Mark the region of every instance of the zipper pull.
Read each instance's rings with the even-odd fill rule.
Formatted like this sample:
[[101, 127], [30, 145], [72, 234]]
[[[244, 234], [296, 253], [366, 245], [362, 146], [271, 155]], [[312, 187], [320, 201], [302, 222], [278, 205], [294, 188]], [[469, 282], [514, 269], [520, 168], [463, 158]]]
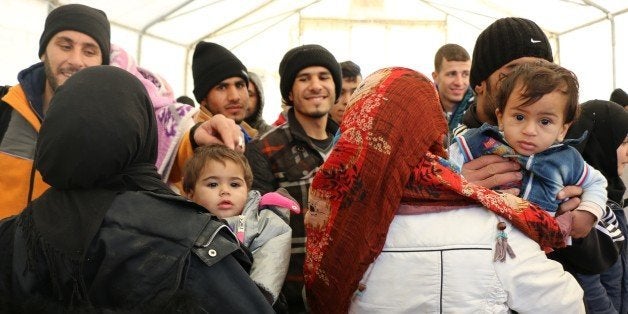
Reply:
[[236, 231], [236, 236], [241, 243], [245, 242], [244, 241], [245, 233], [245, 222], [246, 216], [243, 215], [239, 215], [239, 218]]

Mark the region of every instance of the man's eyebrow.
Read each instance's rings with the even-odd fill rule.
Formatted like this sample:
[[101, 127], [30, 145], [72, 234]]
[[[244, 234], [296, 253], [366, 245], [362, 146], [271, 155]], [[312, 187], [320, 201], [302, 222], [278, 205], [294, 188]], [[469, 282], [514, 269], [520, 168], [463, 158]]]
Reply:
[[70, 37], [62, 36], [57, 36], [55, 39], [55, 41], [62, 41], [71, 43], [75, 43], [74, 42]]
[[77, 42], [72, 39], [72, 38], [65, 36], [59, 36], [54, 40], [57, 42], [64, 42], [74, 44], [79, 44], [85, 47], [94, 48], [99, 48], [99, 47], [96, 43], [88, 42]]

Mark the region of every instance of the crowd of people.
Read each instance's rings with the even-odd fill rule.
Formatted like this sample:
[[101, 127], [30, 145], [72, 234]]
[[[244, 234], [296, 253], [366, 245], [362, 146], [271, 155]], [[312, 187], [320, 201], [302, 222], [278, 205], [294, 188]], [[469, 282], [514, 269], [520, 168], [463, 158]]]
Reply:
[[18, 85], [0, 87], [0, 287], [0, 309], [13, 313], [49, 312], [328, 313], [452, 312], [458, 313], [628, 313], [628, 266], [626, 232], [624, 166], [628, 161], [628, 104], [624, 90], [614, 90], [609, 100], [580, 101], [577, 75], [553, 62], [552, 49], [544, 32], [531, 20], [515, 17], [497, 19], [477, 37], [472, 58], [463, 47], [449, 42], [436, 51], [432, 77], [404, 67], [383, 68], [363, 78], [359, 65], [352, 61], [339, 62], [331, 51], [318, 44], [299, 45], [286, 52], [278, 65], [283, 111], [271, 125], [262, 118], [265, 104], [263, 82], [233, 52], [215, 42], [198, 41], [192, 57], [193, 97], [175, 96], [166, 79], [140, 65], [121, 47], [111, 43], [110, 23], [105, 12], [79, 3], [57, 6], [47, 17], [39, 43], [39, 62], [18, 73]]

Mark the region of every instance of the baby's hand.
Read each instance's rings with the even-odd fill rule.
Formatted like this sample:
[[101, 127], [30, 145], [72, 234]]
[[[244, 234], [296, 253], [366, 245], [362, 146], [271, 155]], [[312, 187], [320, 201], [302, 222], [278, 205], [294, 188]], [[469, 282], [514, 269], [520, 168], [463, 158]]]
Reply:
[[596, 217], [588, 211], [580, 210], [572, 210], [573, 216], [573, 221], [571, 235], [574, 238], [583, 238], [587, 236], [594, 226], [596, 221]]

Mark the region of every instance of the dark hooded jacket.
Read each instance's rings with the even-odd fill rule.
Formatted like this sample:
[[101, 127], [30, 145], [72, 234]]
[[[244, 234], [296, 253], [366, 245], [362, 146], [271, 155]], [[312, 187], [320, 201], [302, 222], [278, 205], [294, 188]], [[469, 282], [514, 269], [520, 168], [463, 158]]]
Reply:
[[623, 107], [611, 102], [602, 100], [593, 100], [581, 104], [582, 111], [581, 116], [570, 127], [566, 137], [571, 139], [580, 138], [586, 131], [588, 134], [585, 139], [578, 144], [574, 145], [581, 153], [585, 161], [602, 173], [608, 182], [607, 188], [608, 200], [603, 216], [587, 237], [580, 239], [575, 239], [572, 245], [564, 249], [552, 252], [549, 256], [562, 263], [566, 270], [583, 274], [599, 274], [615, 263], [618, 257], [618, 250], [626, 249], [624, 235], [618, 231], [626, 232], [624, 215], [622, 207], [622, 199], [625, 187], [618, 172], [616, 151], [628, 134], [628, 114]]
[[621, 205], [625, 187], [620, 175], [617, 170], [617, 155], [614, 153], [625, 139], [628, 133], [628, 113], [620, 106], [608, 101], [600, 100], [593, 100], [581, 104], [582, 112], [580, 118], [570, 127], [566, 138], [578, 138], [586, 131], [590, 132], [586, 139], [576, 146], [581, 153], [586, 162], [598, 170], [604, 175], [608, 182], [607, 190], [609, 200], [613, 201]]
[[119, 311], [142, 312], [271, 312], [271, 308], [249, 277], [246, 269], [250, 264], [249, 254], [242, 249], [229, 229], [200, 207], [172, 193], [161, 180], [154, 165], [157, 154], [156, 122], [150, 100], [142, 84], [126, 71], [111, 66], [98, 66], [85, 69], [74, 75], [56, 92], [40, 132], [34, 161], [45, 182], [51, 186], [42, 196], [30, 203], [20, 215], [0, 222], [0, 241], [3, 251], [0, 261], [0, 295], [5, 297], [0, 303], [0, 308], [16, 312]]

